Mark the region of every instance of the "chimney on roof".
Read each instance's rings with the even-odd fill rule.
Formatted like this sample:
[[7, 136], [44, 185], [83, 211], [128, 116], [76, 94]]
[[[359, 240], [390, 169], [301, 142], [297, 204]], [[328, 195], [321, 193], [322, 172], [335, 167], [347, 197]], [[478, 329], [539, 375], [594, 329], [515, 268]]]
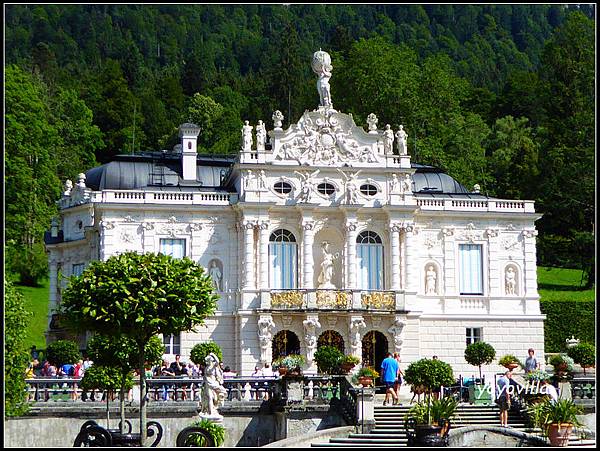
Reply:
[[182, 166], [182, 174], [183, 180], [187, 180], [196, 181], [196, 168], [197, 146], [197, 138], [200, 132], [200, 126], [190, 123], [185, 123], [180, 126], [179, 131], [179, 136], [181, 139], [182, 154], [181, 158]]

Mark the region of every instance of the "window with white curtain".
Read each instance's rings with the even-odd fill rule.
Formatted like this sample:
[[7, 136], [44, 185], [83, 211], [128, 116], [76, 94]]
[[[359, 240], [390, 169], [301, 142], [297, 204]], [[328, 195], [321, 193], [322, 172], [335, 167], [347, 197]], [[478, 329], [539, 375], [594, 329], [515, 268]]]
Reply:
[[384, 267], [383, 262], [383, 247], [381, 238], [375, 232], [365, 231], [358, 235], [357, 241], [358, 277], [358, 288], [365, 290], [379, 290], [383, 288]]
[[279, 229], [272, 233], [269, 240], [270, 283], [270, 289], [295, 289], [297, 286], [297, 246], [295, 236], [290, 232], [283, 229]]
[[164, 354], [180, 354], [180, 334], [175, 335], [169, 335], [163, 337], [163, 343], [165, 347]]
[[478, 244], [459, 244], [459, 270], [460, 284], [459, 286], [461, 295], [483, 295], [483, 272], [482, 245]]
[[466, 344], [467, 346], [473, 343], [474, 343], [478, 342], [482, 340], [482, 328], [466, 328]]
[[176, 258], [183, 258], [185, 255], [185, 239], [160, 239], [160, 248], [159, 252], [166, 255]]

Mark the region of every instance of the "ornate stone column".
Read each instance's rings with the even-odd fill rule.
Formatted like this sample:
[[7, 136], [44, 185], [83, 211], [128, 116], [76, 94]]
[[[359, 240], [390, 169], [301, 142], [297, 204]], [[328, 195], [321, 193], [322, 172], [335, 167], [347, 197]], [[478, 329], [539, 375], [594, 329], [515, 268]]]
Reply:
[[317, 336], [316, 329], [320, 329], [321, 325], [318, 319], [318, 315], [307, 315], [307, 319], [303, 321], [304, 330], [305, 336], [304, 334], [306, 349], [306, 358], [307, 364], [310, 370], [314, 369], [313, 358], [314, 360], [314, 354], [317, 348]]
[[243, 289], [247, 290], [251, 290], [255, 288], [254, 264], [254, 231], [255, 223], [245, 219], [241, 224], [244, 232], [244, 266], [243, 264], [244, 272]]
[[399, 224], [394, 223], [390, 222], [391, 250], [391, 290], [400, 290], [402, 285], [401, 282], [401, 270], [400, 263], [401, 265], [400, 248], [400, 233], [401, 229]]
[[272, 360], [272, 341], [273, 331], [275, 327], [271, 314], [264, 314], [260, 316], [258, 322], [258, 335], [260, 347], [260, 359], [262, 363], [270, 363]]
[[349, 331], [350, 337], [351, 351], [354, 356], [362, 360], [362, 331], [366, 329], [366, 325], [364, 320], [362, 316], [352, 316], [350, 319]]
[[346, 249], [347, 253], [346, 270], [347, 277], [346, 284], [346, 289], [355, 289], [357, 285], [356, 280], [356, 249], [357, 227], [357, 221], [348, 220], [345, 225], [346, 233]]
[[269, 222], [266, 220], [262, 220], [259, 225], [259, 288], [262, 290], [269, 290], [269, 266], [268, 262], [269, 256]]
[[315, 229], [315, 222], [307, 218], [302, 221], [303, 233], [303, 255], [302, 259], [303, 263], [303, 267], [302, 288], [306, 289], [310, 289], [314, 288], [314, 267], [313, 248]]

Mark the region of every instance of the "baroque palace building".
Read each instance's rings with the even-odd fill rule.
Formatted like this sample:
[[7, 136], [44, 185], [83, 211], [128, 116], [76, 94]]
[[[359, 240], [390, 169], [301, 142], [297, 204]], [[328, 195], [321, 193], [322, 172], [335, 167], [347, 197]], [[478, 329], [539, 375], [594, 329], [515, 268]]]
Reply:
[[[60, 204], [60, 213], [45, 236], [50, 266], [50, 304], [48, 341], [65, 335], [54, 313], [69, 276], [80, 274], [91, 260], [103, 260], [122, 251], [155, 252], [190, 258], [207, 268], [219, 295], [218, 310], [198, 331], [163, 338], [168, 356], [179, 353], [186, 361], [194, 344], [212, 339], [223, 349], [224, 363], [247, 375], [256, 365], [293, 352], [307, 357], [305, 372], [317, 371], [312, 357], [319, 346], [328, 343], [360, 358], [364, 365], [379, 365], [387, 351], [399, 352], [404, 366], [414, 360], [435, 355], [451, 364], [457, 374], [472, 375], [477, 369], [464, 361], [465, 345], [480, 339], [493, 345], [499, 357], [509, 352], [523, 358], [533, 346], [543, 362], [544, 329], [536, 281], [535, 211], [533, 201], [496, 199], [468, 189], [437, 168], [411, 163], [404, 129], [377, 128], [377, 117], [370, 114], [366, 131], [349, 115], [334, 110], [328, 83], [331, 72], [330, 56], [321, 50], [312, 57], [321, 104], [284, 130], [280, 111], [273, 113], [274, 129], [267, 132], [261, 120], [255, 127], [245, 122], [240, 153], [232, 159], [198, 155], [196, 148], [200, 127], [187, 123], [180, 126], [181, 143], [172, 150], [117, 156], [115, 160], [81, 174], [75, 185], [67, 180]], [[483, 369], [499, 371], [497, 363]]]

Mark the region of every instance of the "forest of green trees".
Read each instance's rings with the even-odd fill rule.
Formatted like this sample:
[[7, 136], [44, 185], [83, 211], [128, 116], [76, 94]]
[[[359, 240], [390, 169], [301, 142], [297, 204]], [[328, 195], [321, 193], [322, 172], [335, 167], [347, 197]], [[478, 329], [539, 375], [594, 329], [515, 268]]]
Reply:
[[203, 127], [199, 140], [201, 153], [236, 154], [243, 120], [268, 123], [275, 108], [285, 113], [284, 127], [319, 102], [310, 63], [313, 52], [321, 48], [331, 54], [333, 63], [332, 96], [336, 109], [353, 114], [357, 124], [364, 124], [368, 113], [377, 113], [381, 124], [403, 125], [409, 134], [409, 150], [415, 162], [441, 167], [469, 189], [477, 182], [485, 194], [502, 198], [533, 199], [543, 217], [538, 222], [538, 262], [543, 265], [583, 268], [589, 287], [594, 283], [595, 30], [594, 5], [479, 5], [5, 5], [5, 137], [6, 263], [24, 284], [36, 284], [47, 272], [42, 233], [49, 228], [64, 181], [119, 154], [171, 148], [177, 141], [177, 126], [191, 120]]

